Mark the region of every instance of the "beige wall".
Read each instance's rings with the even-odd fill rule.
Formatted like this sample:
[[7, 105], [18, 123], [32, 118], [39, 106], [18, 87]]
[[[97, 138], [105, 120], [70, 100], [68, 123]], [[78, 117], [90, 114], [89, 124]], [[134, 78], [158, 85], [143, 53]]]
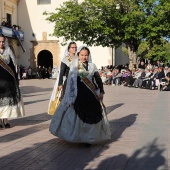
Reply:
[[7, 13], [11, 14], [12, 18], [12, 25], [15, 24], [17, 24], [17, 0], [2, 0], [0, 1], [1, 15], [0, 13], [1, 17], [0, 19], [2, 23], [3, 20], [6, 21], [6, 15]]
[[53, 24], [49, 24], [46, 20], [46, 16], [42, 15], [44, 11], [49, 11], [53, 10], [54, 12], [56, 1], [51, 0], [53, 1], [51, 5], [37, 5], [37, 1], [35, 0], [23, 0], [18, 3], [18, 18], [19, 24], [24, 32], [24, 37], [23, 46], [25, 47], [26, 51], [24, 54], [20, 48], [20, 55], [21, 57], [20, 64], [25, 65], [27, 68], [30, 64], [34, 68], [37, 64], [37, 57], [40, 51], [45, 50], [47, 50], [51, 52], [53, 56], [53, 66], [59, 66], [60, 64], [60, 57], [61, 49], [59, 44], [59, 40], [57, 38], [49, 36], [49, 34], [53, 32], [54, 25]]

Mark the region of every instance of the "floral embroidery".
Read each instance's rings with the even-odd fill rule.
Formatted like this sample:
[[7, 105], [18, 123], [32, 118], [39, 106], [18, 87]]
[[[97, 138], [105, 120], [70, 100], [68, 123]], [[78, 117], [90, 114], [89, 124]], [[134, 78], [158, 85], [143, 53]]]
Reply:
[[82, 63], [80, 61], [78, 64], [78, 73], [81, 78], [82, 78], [86, 77], [89, 73], [88, 70], [87, 72], [85, 68], [84, 68]]
[[72, 62], [72, 58], [70, 56], [66, 56], [67, 59], [70, 64]]
[[0, 53], [0, 59], [4, 60], [6, 57], [3, 53], [2, 56]]

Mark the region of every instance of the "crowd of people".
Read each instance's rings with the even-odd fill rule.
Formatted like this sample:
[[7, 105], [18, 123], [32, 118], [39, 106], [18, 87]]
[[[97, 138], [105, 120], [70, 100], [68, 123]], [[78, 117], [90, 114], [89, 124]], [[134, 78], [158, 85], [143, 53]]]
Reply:
[[161, 91], [170, 91], [170, 68], [169, 64], [165, 65], [161, 63], [158, 61], [154, 64], [147, 64], [143, 62], [145, 61], [141, 61], [137, 68], [135, 66], [134, 68], [130, 70], [127, 66], [120, 66], [110, 69], [108, 66], [104, 68], [103, 66], [101, 70], [100, 71], [100, 75], [102, 79], [103, 84], [108, 85], [113, 85], [111, 86], [120, 85], [127, 87], [131, 87], [145, 89], [151, 89], [149, 90], [157, 89]]
[[37, 66], [36, 70], [35, 68], [34, 70], [30, 65], [27, 69], [25, 66], [19, 65], [21, 66], [17, 66], [16, 69], [16, 70], [18, 77], [19, 80], [24, 79], [36, 79], [34, 78], [41, 79], [56, 79], [57, 75], [58, 75], [58, 71], [56, 67], [52, 68], [51, 66], [47, 68], [44, 66]]

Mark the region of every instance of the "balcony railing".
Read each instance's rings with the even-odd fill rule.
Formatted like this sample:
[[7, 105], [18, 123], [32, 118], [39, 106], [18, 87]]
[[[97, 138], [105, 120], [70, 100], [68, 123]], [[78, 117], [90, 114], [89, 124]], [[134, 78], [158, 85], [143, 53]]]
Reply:
[[[0, 33], [5, 34], [3, 35], [11, 38], [17, 39], [16, 35], [12, 29], [13, 28], [3, 27], [5, 26], [0, 26]], [[24, 39], [24, 32], [23, 31], [17, 30], [18, 31], [15, 30], [19, 36], [19, 38], [22, 42]]]

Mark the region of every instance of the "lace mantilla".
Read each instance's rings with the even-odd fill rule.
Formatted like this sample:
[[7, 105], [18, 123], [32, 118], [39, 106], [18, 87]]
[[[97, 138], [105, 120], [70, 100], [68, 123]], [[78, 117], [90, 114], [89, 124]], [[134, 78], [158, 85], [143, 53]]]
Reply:
[[6, 49], [5, 47], [5, 51], [4, 49], [3, 53], [0, 53], [0, 58], [7, 64], [11, 63], [10, 62], [10, 57], [12, 59], [14, 66], [15, 64], [15, 57], [12, 51], [8, 46]]
[[0, 95], [0, 105], [1, 107], [9, 105], [10, 106], [15, 105], [20, 102], [21, 98], [21, 95], [20, 91], [19, 86], [18, 86], [16, 81], [12, 82], [11, 80], [11, 82], [7, 81], [9, 82], [5, 81], [1, 81], [0, 84], [0, 90], [1, 88]]
[[70, 67], [73, 60], [71, 56], [67, 55], [62, 61], [64, 63], [69, 67]]

